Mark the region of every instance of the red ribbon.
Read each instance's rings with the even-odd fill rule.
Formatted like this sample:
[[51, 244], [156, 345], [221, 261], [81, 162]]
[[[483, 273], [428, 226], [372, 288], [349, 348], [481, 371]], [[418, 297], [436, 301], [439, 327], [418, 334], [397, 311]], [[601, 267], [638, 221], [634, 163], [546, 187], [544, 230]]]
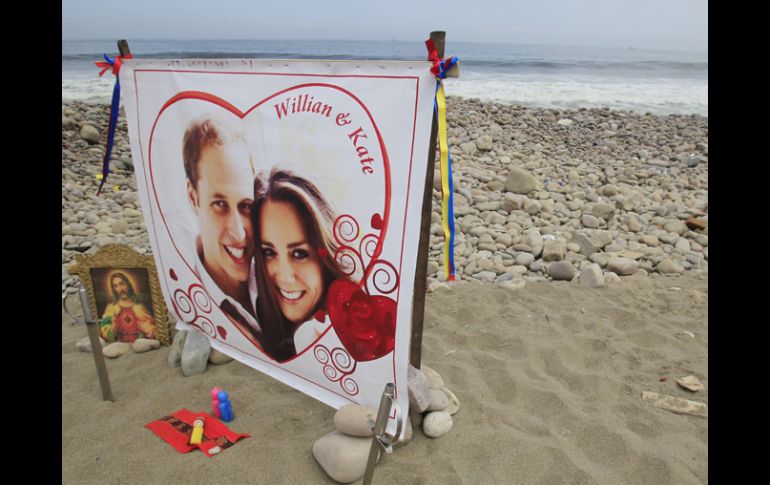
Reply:
[[434, 63], [430, 70], [436, 76], [438, 76], [440, 71], [440, 63], [441, 61], [434, 43], [431, 39], [427, 39], [425, 43], [428, 50], [428, 60]]
[[130, 53], [123, 57], [119, 56], [121, 55], [116, 56], [112, 64], [103, 61], [99, 61], [95, 62], [96, 66], [102, 68], [101, 72], [99, 74], [100, 77], [109, 69], [111, 68], [113, 74], [117, 76], [119, 73], [123, 58], [124, 59], [132, 59], [132, 55]]

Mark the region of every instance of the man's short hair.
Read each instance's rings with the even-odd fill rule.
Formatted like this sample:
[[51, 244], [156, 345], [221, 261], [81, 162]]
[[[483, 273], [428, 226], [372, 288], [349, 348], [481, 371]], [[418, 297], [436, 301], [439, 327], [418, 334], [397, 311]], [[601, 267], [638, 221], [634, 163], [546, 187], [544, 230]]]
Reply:
[[[235, 140], [246, 143], [245, 137], [241, 129], [232, 121], [222, 117], [213, 115], [207, 115], [190, 123], [184, 135], [183, 142], [183, 159], [186, 176], [196, 190], [199, 177], [199, 162], [204, 149], [216, 145], [220, 146], [227, 142]], [[253, 161], [248, 159], [253, 171]]]

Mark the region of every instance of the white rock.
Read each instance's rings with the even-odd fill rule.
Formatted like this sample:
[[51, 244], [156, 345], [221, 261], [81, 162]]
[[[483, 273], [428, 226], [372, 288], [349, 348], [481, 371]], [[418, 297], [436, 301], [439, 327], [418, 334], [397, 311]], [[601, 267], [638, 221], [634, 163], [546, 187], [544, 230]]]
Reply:
[[428, 383], [426, 376], [422, 371], [409, 364], [408, 369], [408, 389], [410, 408], [414, 408], [421, 413], [428, 409], [430, 402], [430, 397]]
[[612, 257], [607, 264], [607, 268], [619, 275], [628, 276], [626, 275], [631, 275], [637, 272], [639, 268], [639, 263], [636, 261], [629, 258], [621, 257]]
[[156, 349], [160, 347], [160, 342], [155, 339], [137, 338], [132, 346], [134, 352], [141, 353]]
[[580, 283], [591, 288], [598, 287], [604, 285], [605, 279], [600, 266], [594, 262], [584, 267], [580, 274]]
[[372, 439], [368, 438], [349, 436], [334, 430], [318, 439], [312, 446], [313, 456], [325, 472], [333, 479], [341, 483], [350, 483], [363, 477], [365, 471]]
[[421, 363], [421, 370], [426, 377], [429, 389], [440, 389], [444, 387], [444, 382], [439, 373], [434, 370], [426, 365]]
[[[77, 341], [76, 346], [77, 349], [82, 352], [91, 352], [92, 350], [90, 339], [91, 338], [87, 336]], [[105, 341], [99, 336], [99, 340], [102, 348], [103, 348], [107, 345]]]
[[444, 411], [452, 415], [458, 412], [460, 408], [460, 404], [458, 399], [454, 393], [448, 388], [444, 387], [442, 390], [447, 396], [449, 400], [449, 405]]
[[362, 437], [372, 436], [372, 431], [369, 426], [369, 418], [372, 422], [376, 421], [377, 415], [377, 410], [368, 406], [354, 404], [350, 404], [339, 408], [335, 414], [333, 419], [336, 430], [347, 435]]
[[443, 411], [449, 407], [450, 403], [448, 396], [440, 389], [430, 389], [429, 391], [431, 398], [431, 403], [429, 407], [428, 406], [428, 411]]
[[701, 383], [699, 379], [692, 375], [689, 375], [677, 380], [677, 384], [684, 388], [689, 390], [695, 392], [705, 389], [705, 386]]
[[116, 358], [121, 356], [130, 351], [132, 347], [131, 343], [119, 342], [115, 342], [107, 345], [103, 348], [103, 356], [110, 358]]
[[448, 413], [444, 411], [434, 411], [425, 415], [422, 425], [424, 434], [432, 438], [437, 438], [449, 432], [453, 426], [452, 416]]
[[172, 344], [170, 348], [167, 360], [168, 360], [168, 364], [172, 367], [179, 367], [180, 365], [181, 355], [188, 332], [187, 330], [183, 330], [177, 332], [174, 337]]
[[604, 278], [606, 283], [616, 283], [621, 281], [620, 277], [615, 273], [610, 271], [604, 273]]

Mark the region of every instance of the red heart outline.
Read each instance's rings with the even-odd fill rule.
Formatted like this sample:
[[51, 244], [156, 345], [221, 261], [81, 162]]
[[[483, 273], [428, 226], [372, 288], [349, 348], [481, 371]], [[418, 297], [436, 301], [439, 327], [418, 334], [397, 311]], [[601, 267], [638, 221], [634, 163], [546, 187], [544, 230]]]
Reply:
[[371, 296], [367, 294], [357, 285], [344, 279], [337, 279], [330, 285], [327, 296], [327, 307], [332, 326], [341, 342], [353, 359], [359, 362], [364, 362], [379, 359], [394, 350], [395, 342], [397, 304], [393, 299], [379, 295]]
[[[148, 147], [148, 166], [153, 194], [158, 211], [171, 243], [180, 258], [195, 276], [195, 271], [185, 259], [171, 234], [163, 211], [159, 202], [156, 183], [153, 170], [152, 149], [155, 131], [162, 115], [166, 110], [179, 101], [190, 99], [198, 100], [210, 103], [225, 109], [242, 120], [258, 107], [276, 97], [295, 90], [314, 87], [330, 88], [341, 92], [347, 95], [357, 102], [366, 113], [377, 137], [382, 154], [385, 180], [385, 192], [384, 209], [379, 239], [374, 254], [380, 255], [387, 231], [390, 212], [390, 204], [391, 184], [389, 159], [384, 141], [377, 125], [367, 107], [359, 98], [349, 91], [341, 87], [325, 83], [303, 83], [279, 91], [257, 103], [244, 112], [240, 110], [230, 103], [215, 95], [200, 91], [184, 91], [175, 95], [165, 102], [158, 113], [152, 127]], [[298, 350], [297, 356], [315, 344], [326, 332], [313, 341], [306, 349]], [[365, 273], [376, 259], [373, 258], [365, 269]], [[290, 359], [281, 363], [288, 363], [294, 359]]]

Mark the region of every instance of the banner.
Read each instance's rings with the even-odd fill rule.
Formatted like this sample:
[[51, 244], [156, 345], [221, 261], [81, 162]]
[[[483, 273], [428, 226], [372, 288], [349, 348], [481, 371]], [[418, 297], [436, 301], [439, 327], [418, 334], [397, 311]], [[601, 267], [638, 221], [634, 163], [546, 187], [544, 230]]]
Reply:
[[154, 60], [126, 59], [120, 73], [133, 160], [144, 213], [165, 299], [181, 330], [201, 331], [210, 339], [212, 347], [336, 408], [353, 402], [377, 408], [386, 382], [395, 382], [397, 400], [405, 416], [408, 409], [407, 374], [414, 279], [428, 148], [436, 83], [428, 62], [250, 60]]

